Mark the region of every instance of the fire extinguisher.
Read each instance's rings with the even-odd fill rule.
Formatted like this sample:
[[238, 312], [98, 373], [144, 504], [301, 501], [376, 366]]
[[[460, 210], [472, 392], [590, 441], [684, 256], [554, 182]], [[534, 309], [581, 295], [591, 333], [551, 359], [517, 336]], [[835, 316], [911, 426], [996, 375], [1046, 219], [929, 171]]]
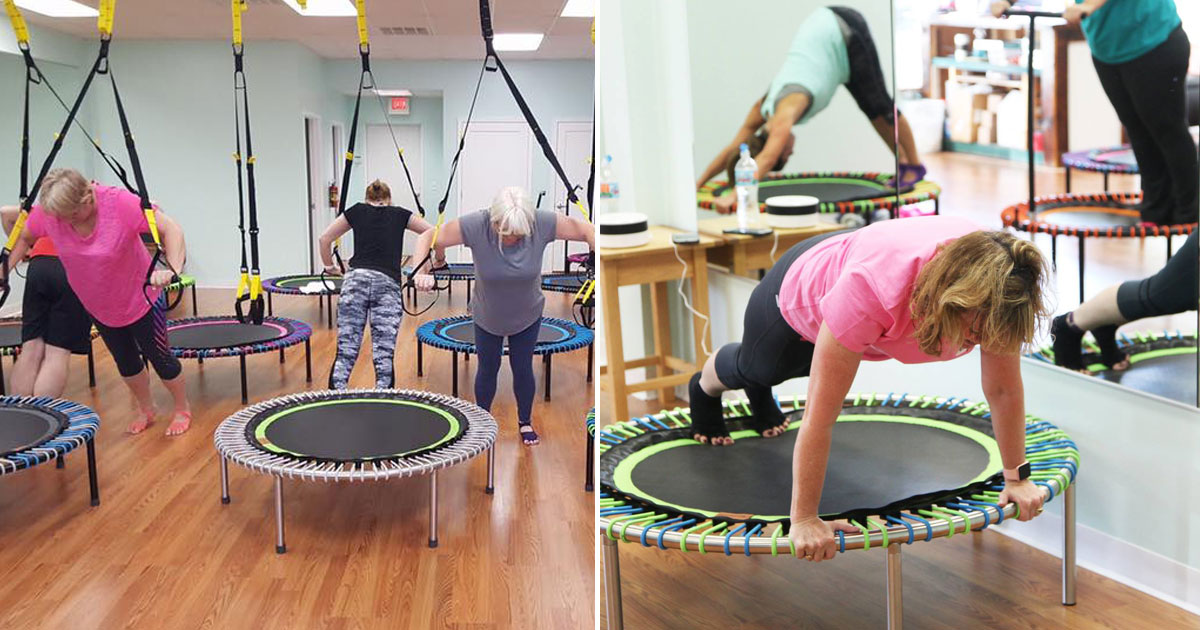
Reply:
[[329, 208], [337, 208], [339, 200], [339, 192], [337, 182], [329, 184], [328, 192]]

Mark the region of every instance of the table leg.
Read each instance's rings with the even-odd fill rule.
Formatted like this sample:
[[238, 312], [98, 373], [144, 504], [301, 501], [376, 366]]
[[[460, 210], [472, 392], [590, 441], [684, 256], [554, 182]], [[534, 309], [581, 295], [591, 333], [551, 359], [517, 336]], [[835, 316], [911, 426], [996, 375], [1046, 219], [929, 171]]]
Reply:
[[601, 298], [606, 339], [607, 367], [611, 385], [610, 390], [613, 398], [612, 419], [626, 419], [628, 415], [628, 407], [625, 360], [623, 354], [623, 337], [621, 329], [618, 272], [614, 269], [602, 274], [600, 278], [602, 291]]

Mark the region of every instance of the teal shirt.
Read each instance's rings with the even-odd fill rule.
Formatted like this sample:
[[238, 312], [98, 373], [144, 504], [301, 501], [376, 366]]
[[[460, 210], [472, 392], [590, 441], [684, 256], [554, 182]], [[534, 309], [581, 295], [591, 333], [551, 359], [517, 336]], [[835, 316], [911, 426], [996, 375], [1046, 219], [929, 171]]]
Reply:
[[776, 101], [781, 97], [797, 91], [794, 87], [799, 86], [813, 97], [811, 105], [798, 122], [803, 122], [827, 106], [838, 86], [848, 82], [850, 77], [849, 61], [840, 20], [830, 9], [821, 6], [801, 24], [795, 35], [785, 61], [772, 82], [761, 107], [761, 114], [769, 121], [775, 110]]
[[[1090, 46], [1093, 56], [1105, 64], [1120, 64], [1136, 59], [1165, 42], [1172, 31], [1181, 24], [1174, 0], [1109, 0], [1104, 5], [1082, 21], [1082, 27]], [[1076, 0], [1077, 5], [1084, 0]]]

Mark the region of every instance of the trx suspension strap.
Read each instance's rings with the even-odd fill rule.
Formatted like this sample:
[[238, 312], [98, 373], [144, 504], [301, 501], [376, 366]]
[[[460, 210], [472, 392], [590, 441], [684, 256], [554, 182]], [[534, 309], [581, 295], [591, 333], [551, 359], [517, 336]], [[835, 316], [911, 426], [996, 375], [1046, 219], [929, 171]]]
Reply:
[[[178, 274], [166, 260], [158, 231], [153, 207], [150, 202], [133, 137], [108, 58], [116, 0], [100, 0], [98, 26], [100, 45], [95, 61], [82, 86], [37, 176], [20, 205], [21, 210], [18, 221], [4, 249], [0, 251], [0, 272], [4, 286], [0, 302], [7, 297], [11, 253], [33, 203], [40, 191], [43, 182], [62, 148], [68, 133], [96, 76], [102, 74], [109, 76], [127, 150], [136, 185], [136, 192], [147, 221], [150, 234], [143, 234], [143, 240], [153, 252], [151, 264], [148, 268], [142, 294], [149, 300], [148, 292], [151, 276], [159, 264], [165, 265], [172, 274], [172, 282], [178, 281]], [[174, 307], [183, 296], [181, 291], [174, 304], [168, 304], [168, 310]]]
[[[340, 217], [345, 211], [352, 171], [361, 103], [362, 92], [369, 84], [373, 89], [373, 76], [370, 71], [369, 40], [365, 9], [365, 0], [356, 0], [358, 34], [361, 69], [354, 109], [343, 170], [341, 187], [335, 217]], [[346, 266], [340, 254], [340, 236], [333, 245], [332, 252], [335, 263], [341, 273], [345, 274]], [[326, 279], [326, 274], [323, 268], [321, 273], [322, 281], [330, 292], [335, 289]]]
[[[241, 13], [248, 8], [245, 0], [231, 0], [233, 32], [232, 43], [234, 62], [234, 81], [235, 151], [233, 155], [237, 177], [239, 213], [239, 228], [241, 239], [241, 254], [240, 275], [235, 301], [235, 309], [239, 322], [261, 325], [264, 315], [264, 301], [259, 265], [257, 202], [254, 169], [256, 159], [252, 147], [248, 94], [243, 65], [243, 42]], [[245, 133], [246, 157], [244, 163], [246, 188], [243, 188], [242, 128]], [[249, 210], [249, 261], [247, 255], [246, 206]], [[243, 302], [249, 302], [249, 318], [243, 311]]]

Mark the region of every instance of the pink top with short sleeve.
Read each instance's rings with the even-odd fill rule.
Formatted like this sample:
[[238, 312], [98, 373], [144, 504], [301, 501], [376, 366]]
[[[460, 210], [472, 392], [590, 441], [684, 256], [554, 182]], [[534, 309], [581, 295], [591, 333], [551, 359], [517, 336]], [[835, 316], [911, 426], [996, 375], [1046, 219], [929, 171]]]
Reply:
[[89, 314], [99, 322], [110, 327], [122, 327], [134, 323], [149, 310], [148, 298], [152, 301], [157, 299], [162, 290], [150, 287], [142, 294], [151, 257], [141, 238], [141, 234], [149, 229], [138, 196], [120, 188], [93, 183], [97, 216], [94, 230], [86, 237], [80, 236], [68, 222], [47, 214], [35, 205], [28, 219], [27, 229], [33, 237], [49, 237], [54, 243], [70, 284]]
[[915, 340], [910, 301], [914, 283], [921, 269], [935, 254], [939, 245], [982, 229], [972, 222], [956, 217], [930, 216], [881, 221], [846, 234], [828, 238], [800, 256], [788, 270], [777, 298], [784, 320], [805, 339], [814, 342], [822, 323], [826, 324], [835, 338], [852, 352], [861, 352], [866, 360], [895, 359], [903, 363], [920, 363], [951, 359], [969, 352], [972, 348], [944, 348], [941, 356], [926, 355]]

